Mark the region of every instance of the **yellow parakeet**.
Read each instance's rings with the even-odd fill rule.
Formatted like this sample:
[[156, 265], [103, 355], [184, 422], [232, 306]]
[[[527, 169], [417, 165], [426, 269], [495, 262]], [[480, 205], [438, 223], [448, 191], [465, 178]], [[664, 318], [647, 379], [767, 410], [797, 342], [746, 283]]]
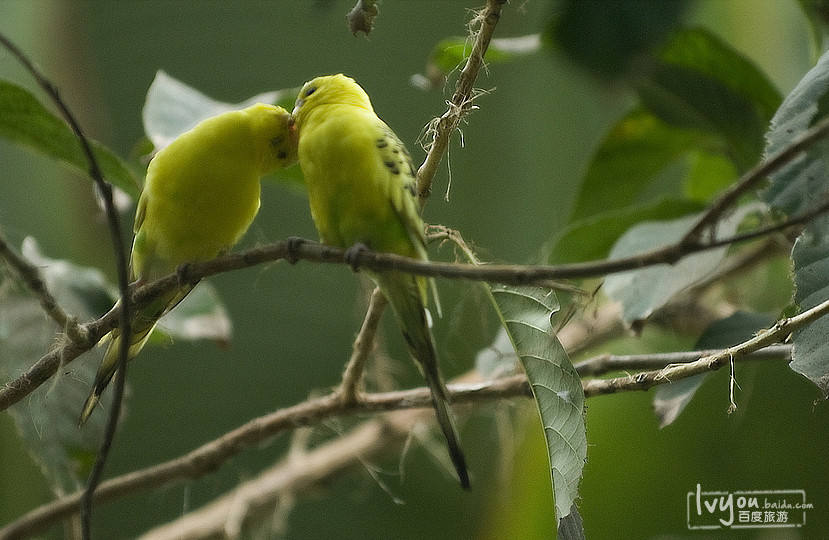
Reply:
[[[293, 114], [299, 136], [299, 160], [307, 186], [311, 212], [323, 243], [346, 249], [365, 247], [380, 252], [394, 253], [423, 260], [427, 259], [424, 225], [418, 212], [415, 172], [408, 152], [400, 140], [375, 113], [366, 92], [351, 78], [340, 74], [316, 78], [306, 83], [299, 93]], [[464, 488], [469, 489], [468, 472], [450, 407], [446, 387], [441, 376], [426, 309], [428, 281], [424, 278], [398, 272], [368, 273], [381, 289], [393, 309], [411, 355], [419, 366], [431, 391], [438, 421], [448, 445], [449, 453]]]
[[[138, 202], [134, 225], [135, 236], [131, 256], [131, 279], [150, 281], [172, 273], [183, 263], [210, 260], [235, 244], [253, 221], [260, 204], [260, 178], [268, 173], [296, 162], [296, 136], [291, 115], [284, 109], [273, 105], [257, 104], [242, 110], [226, 112], [204, 120], [159, 151], [149, 164], [144, 188]], [[136, 356], [149, 338], [159, 318], [179, 303], [192, 289], [194, 284], [179, 288], [142, 309], [133, 316], [129, 358]], [[87, 420], [116, 371], [121, 337], [115, 329], [95, 379], [92, 391], [83, 408], [80, 425]]]

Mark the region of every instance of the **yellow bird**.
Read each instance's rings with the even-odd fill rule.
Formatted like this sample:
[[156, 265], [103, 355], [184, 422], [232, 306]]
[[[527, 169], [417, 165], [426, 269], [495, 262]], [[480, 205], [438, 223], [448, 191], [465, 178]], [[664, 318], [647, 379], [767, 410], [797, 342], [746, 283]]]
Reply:
[[[351, 78], [340, 74], [316, 78], [306, 83], [299, 93], [293, 113], [299, 135], [299, 160], [307, 186], [311, 211], [322, 242], [345, 249], [368, 249], [427, 260], [424, 225], [418, 212], [415, 172], [409, 153], [396, 135], [375, 113], [366, 92]], [[393, 309], [411, 355], [419, 366], [431, 391], [438, 422], [447, 441], [449, 453], [463, 487], [469, 489], [468, 472], [450, 407], [447, 390], [442, 378], [426, 309], [428, 280], [400, 272], [370, 272], [370, 276], [379, 286]]]
[[[257, 213], [260, 203], [260, 180], [262, 176], [296, 162], [296, 136], [291, 115], [284, 109], [273, 105], [257, 104], [242, 110], [226, 112], [204, 120], [178, 137], [154, 157], [149, 166], [144, 187], [138, 202], [134, 225], [135, 236], [131, 256], [131, 277], [142, 282], [151, 281], [172, 273], [183, 263], [204, 261], [215, 257], [235, 244], [246, 231]], [[187, 285], [175, 290], [140, 310], [133, 318], [129, 355], [130, 360], [138, 354], [149, 338], [158, 320], [181, 301], [195, 285]], [[97, 404], [102, 393], [116, 372], [121, 337], [117, 329], [110, 334], [111, 339], [95, 379], [92, 391], [83, 408], [79, 424], [85, 423]]]

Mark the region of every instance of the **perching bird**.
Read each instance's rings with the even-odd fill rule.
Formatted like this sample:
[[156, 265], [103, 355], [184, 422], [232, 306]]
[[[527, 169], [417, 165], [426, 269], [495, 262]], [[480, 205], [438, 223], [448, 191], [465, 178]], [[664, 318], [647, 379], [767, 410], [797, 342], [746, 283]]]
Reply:
[[[427, 259], [424, 225], [418, 212], [415, 172], [409, 154], [401, 141], [375, 113], [366, 92], [351, 78], [340, 74], [316, 78], [306, 83], [300, 90], [293, 113], [299, 136], [299, 160], [308, 190], [311, 213], [323, 243], [346, 249], [368, 248], [378, 252], [394, 253], [423, 260]], [[449, 453], [463, 487], [469, 489], [468, 472], [449, 404], [447, 389], [441, 375], [426, 308], [428, 282], [425, 278], [399, 272], [370, 272], [392, 307], [411, 355], [419, 366], [431, 391], [438, 422], [447, 441]]]
[[[253, 221], [260, 204], [260, 177], [296, 162], [296, 138], [292, 118], [285, 109], [273, 105], [257, 104], [242, 110], [226, 112], [204, 120], [159, 151], [149, 164], [144, 188], [139, 199], [134, 224], [135, 235], [131, 258], [131, 278], [145, 283], [174, 272], [180, 264], [210, 260], [235, 244]], [[158, 320], [184, 298], [195, 285], [185, 285], [141, 308], [132, 321], [129, 358], [135, 357], [149, 338]], [[121, 337], [117, 329], [111, 332], [111, 339], [95, 379], [93, 389], [83, 408], [79, 424], [85, 423], [116, 371]]]

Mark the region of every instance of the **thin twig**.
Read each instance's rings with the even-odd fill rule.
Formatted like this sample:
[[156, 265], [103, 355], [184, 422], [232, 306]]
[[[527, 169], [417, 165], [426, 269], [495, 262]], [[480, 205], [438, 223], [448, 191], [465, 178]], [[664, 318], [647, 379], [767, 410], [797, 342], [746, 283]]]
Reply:
[[[104, 204], [115, 257], [120, 297], [123, 307], [120, 314], [119, 323], [121, 335], [129, 335], [131, 324], [131, 308], [127, 302], [129, 295], [129, 278], [127, 257], [118, 214], [114, 204], [112, 188], [105, 180], [90, 143], [80, 125], [63, 100], [55, 85], [44, 76], [24, 53], [4, 35], [0, 34], [0, 43], [9, 50], [30, 73], [54, 103], [78, 139], [89, 167], [89, 174], [99, 191]], [[130, 340], [124, 339], [121, 343], [113, 396], [113, 403], [101, 446], [89, 476], [87, 495], [81, 509], [82, 536], [87, 539], [91, 537], [91, 529], [92, 495], [103, 474], [103, 470], [112, 442], [124, 392], [126, 369]]]
[[[332, 417], [374, 412], [400, 411], [415, 409], [428, 412], [432, 405], [429, 389], [423, 388], [364, 395], [359, 402], [346, 404], [334, 393], [307, 401], [253, 420], [226, 434], [176, 459], [103, 482], [95, 494], [94, 501], [98, 504], [157, 487], [176, 484], [201, 477], [214, 471], [243, 450], [261, 443], [284, 431], [299, 427], [316, 425]], [[706, 351], [694, 351], [686, 353], [662, 353], [621, 357], [597, 357], [576, 365], [581, 374], [602, 373], [611, 370], [660, 367], [664, 368], [644, 374], [669, 374], [661, 377], [652, 384], [663, 384], [702, 372], [718, 369], [732, 358], [736, 361], [775, 358], [788, 359], [789, 346], [776, 345], [760, 350], [744, 345], [719, 351], [705, 357]], [[452, 404], [484, 403], [499, 399], [532, 396], [525, 374], [520, 374], [488, 381], [448, 384]], [[0, 529], [0, 540], [25, 537], [40, 533], [77, 511], [81, 493], [76, 493], [40, 507]], [[766, 341], [774, 342], [829, 310], [828, 301], [822, 309], [803, 313], [808, 321], [801, 317], [783, 321], [767, 332]], [[629, 378], [584, 381], [585, 394], [589, 397], [605, 393], [638, 390], [642, 388], [635, 384], [620, 384], [612, 382]], [[318, 448], [337, 448], [339, 438]], [[706, 361], [716, 356], [728, 359], [721, 363]], [[432, 414], [425, 414], [416, 421], [433, 419]], [[472, 373], [462, 377], [465, 381], [479, 376]], [[603, 391], [598, 391], [608, 380], [610, 387]], [[328, 475], [337, 473], [340, 469], [328, 469]], [[315, 483], [306, 478], [303, 482], [309, 485]], [[413, 424], [408, 423], [407, 433]]]
[[344, 370], [341, 384], [338, 391], [341, 400], [346, 404], [358, 401], [360, 383], [366, 362], [374, 343], [374, 339], [384, 308], [387, 303], [386, 299], [379, 287], [376, 287], [371, 294], [368, 308], [361, 328], [353, 344], [353, 352]]
[[793, 332], [829, 313], [829, 300], [820, 304], [793, 317], [780, 320], [771, 329], [758, 333], [755, 337], [736, 346], [721, 350], [693, 362], [670, 365], [661, 369], [610, 379], [596, 379], [584, 382], [585, 397], [633, 390], [646, 390], [656, 385], [668, 383], [702, 373], [719, 369], [730, 362], [738, 360], [764, 347], [781, 342]]
[[[723, 246], [732, 241], [744, 239], [748, 233], [742, 233], [736, 237], [715, 240], [708, 244], [700, 243], [668, 246], [626, 258], [551, 266], [543, 265], [508, 265], [462, 264], [420, 260], [393, 254], [362, 251], [347, 260], [343, 250], [308, 240], [295, 238], [276, 243], [227, 254], [206, 262], [190, 264], [173, 274], [134, 288], [131, 297], [133, 304], [138, 307], [177, 287], [182, 283], [194, 283], [208, 276], [284, 259], [292, 261], [303, 260], [319, 263], [347, 264], [376, 271], [389, 271], [393, 270], [431, 277], [472, 280], [511, 285], [537, 285], [558, 288], [557, 280], [595, 277], [660, 264], [673, 264], [682, 258], [698, 252]], [[16, 380], [8, 382], [0, 390], [0, 411], [4, 410], [30, 393], [54, 374], [62, 359], [64, 363], [69, 362], [93, 346], [105, 334], [115, 326], [121, 315], [120, 303], [102, 318], [81, 327], [82, 332], [89, 332], [91, 338], [80, 345], [71, 344], [53, 349]], [[800, 221], [796, 218], [791, 225], [800, 225]]]
[[[704, 350], [662, 353], [620, 355], [604, 354], [595, 356], [575, 364], [574, 367], [581, 377], [602, 375], [614, 371], [632, 371], [637, 370], [663, 368], [668, 365], [694, 362], [702, 358], [717, 354], [722, 350]], [[769, 346], [751, 353], [746, 359], [761, 360], [782, 358], [787, 361], [791, 359], [792, 345], [779, 344]]]
[[475, 20], [480, 20], [480, 26], [475, 36], [472, 51], [459, 77], [454, 95], [448, 103], [449, 107], [441, 117], [434, 120], [430, 128], [433, 138], [429, 144], [426, 159], [417, 172], [417, 183], [421, 209], [431, 192], [431, 187], [439, 165], [447, 150], [450, 138], [471, 108], [471, 97], [475, 81], [484, 61], [485, 54], [499, 20], [502, 8], [507, 0], [488, 0], [487, 5]]
[[26, 287], [37, 297], [42, 308], [47, 315], [59, 325], [70, 339], [76, 343], [85, 341], [86, 337], [83, 333], [83, 327], [77, 323], [77, 319], [63, 310], [49, 290], [45, 281], [41, 278], [39, 269], [14, 250], [7, 242], [4, 237], [0, 234], [0, 256], [15, 272]]
[[771, 174], [798, 157], [800, 153], [820, 140], [826, 138], [829, 133], [829, 118], [825, 118], [803, 133], [788, 145], [776, 154], [766, 159], [744, 174], [738, 181], [715, 200], [697, 222], [686, 234], [679, 244], [699, 242], [705, 232], [719, 222], [723, 215], [736, 205], [741, 196], [754, 189]]

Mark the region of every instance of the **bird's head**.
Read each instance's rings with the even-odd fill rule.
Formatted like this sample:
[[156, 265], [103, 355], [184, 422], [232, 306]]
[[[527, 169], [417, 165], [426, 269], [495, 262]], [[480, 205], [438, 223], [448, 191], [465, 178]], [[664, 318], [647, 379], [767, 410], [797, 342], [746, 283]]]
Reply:
[[351, 105], [373, 111], [369, 97], [359, 84], [353, 79], [342, 74], [320, 76], [304, 84], [299, 93], [292, 114], [299, 130], [311, 112], [318, 107], [326, 105]]

